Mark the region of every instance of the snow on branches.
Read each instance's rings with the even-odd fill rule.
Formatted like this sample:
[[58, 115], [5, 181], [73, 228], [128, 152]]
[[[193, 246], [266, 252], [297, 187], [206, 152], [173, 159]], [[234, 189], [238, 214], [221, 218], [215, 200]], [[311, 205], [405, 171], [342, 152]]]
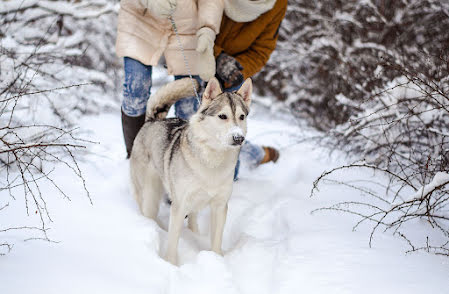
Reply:
[[[323, 141], [364, 159], [365, 164], [361, 165], [356, 164], [345, 167], [349, 169], [370, 168], [376, 171], [376, 175], [385, 175], [390, 183], [385, 189], [385, 195], [375, 193], [367, 194], [364, 187], [348, 184], [349, 181], [341, 181], [340, 184], [357, 189], [370, 198], [359, 201], [344, 201], [327, 208], [352, 213], [361, 217], [360, 223], [371, 221], [374, 225], [370, 240], [377, 229], [383, 227], [387, 230], [391, 230], [407, 241], [411, 247], [410, 251], [423, 250], [449, 256], [449, 76], [443, 76], [439, 79], [431, 78], [413, 68], [385, 62], [386, 67], [395, 68], [402, 75], [388, 84], [386, 88], [358, 105], [360, 112], [353, 115], [348, 121], [331, 130]], [[412, 237], [405, 233], [415, 219], [423, 219], [430, 228], [419, 237]], [[316, 180], [315, 186], [329, 175], [338, 173], [337, 169]], [[381, 180], [373, 180], [379, 184]]]
[[[56, 172], [60, 166], [70, 169], [81, 184], [90, 201], [90, 197], [78, 161], [86, 151], [86, 147], [91, 143], [82, 139], [75, 123], [82, 115], [96, 113], [103, 110], [116, 109], [118, 105], [117, 84], [118, 76], [116, 72], [120, 66], [117, 62], [114, 54], [115, 28], [117, 2], [103, 0], [81, 1], [50, 1], [13, 0], [0, 2], [0, 184], [0, 191], [7, 191], [10, 197], [5, 199], [0, 199], [0, 212], [4, 213], [13, 201], [23, 200], [27, 216], [38, 216], [39, 225], [13, 225], [6, 228], [0, 227], [0, 239], [7, 233], [23, 230], [32, 233], [32, 239], [51, 240], [47, 235], [48, 225], [51, 219], [46, 200], [48, 196], [43, 193], [41, 188], [43, 184], [52, 186], [65, 198], [71, 200], [54, 178]], [[0, 254], [10, 251], [13, 246], [7, 242], [0, 242]]]
[[[278, 46], [272, 55], [269, 63], [256, 79], [262, 94], [271, 94], [278, 97], [299, 117], [306, 118], [311, 124], [324, 133], [322, 141], [328, 146], [346, 151], [351, 156], [363, 159], [364, 165], [356, 164], [345, 168], [350, 169], [371, 168], [376, 170], [376, 175], [384, 174], [391, 183], [382, 195], [368, 191], [364, 184], [356, 185], [350, 180], [336, 182], [347, 187], [358, 189], [361, 193], [370, 195], [370, 199], [340, 202], [331, 208], [353, 213], [363, 218], [362, 223], [373, 221], [375, 230], [380, 227], [393, 228], [395, 232], [411, 219], [423, 219], [438, 232], [444, 243], [432, 244], [434, 238], [414, 240], [408, 240], [411, 245], [423, 241], [423, 246], [413, 245], [412, 252], [417, 248], [430, 248], [439, 253], [449, 255], [449, 185], [445, 183], [435, 187], [431, 185], [438, 177], [449, 172], [449, 6], [446, 1], [432, 0], [398, 0], [318, 1], [295, 0], [289, 2], [286, 17], [280, 29]], [[322, 181], [330, 181], [328, 177], [342, 171], [338, 168], [332, 172], [326, 173], [314, 184], [316, 188]], [[428, 192], [418, 197], [419, 190]], [[407, 234], [403, 233], [401, 237], [406, 238]], [[378, 205], [372, 201], [381, 201]]]
[[449, 69], [446, 64], [449, 40], [449, 8], [445, 1], [433, 0], [401, 0], [315, 1], [295, 0], [289, 2], [286, 16], [280, 28], [278, 44], [268, 64], [256, 78], [257, 90], [272, 95], [285, 102], [297, 116], [305, 118], [318, 129], [326, 131], [348, 120], [350, 116], [361, 111], [357, 105], [386, 88], [395, 79], [403, 74], [395, 68], [384, 66], [386, 62], [419, 71], [427, 77], [439, 80], [448, 74]]

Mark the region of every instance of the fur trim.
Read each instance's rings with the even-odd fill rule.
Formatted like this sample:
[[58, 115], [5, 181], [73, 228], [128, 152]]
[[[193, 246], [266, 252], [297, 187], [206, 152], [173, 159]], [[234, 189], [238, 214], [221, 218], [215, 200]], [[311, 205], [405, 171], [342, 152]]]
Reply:
[[272, 9], [276, 1], [277, 0], [225, 0], [225, 14], [231, 19], [236, 22], [249, 22], [254, 20], [264, 13]]
[[[165, 118], [171, 106], [177, 101], [183, 98], [189, 97], [195, 95], [193, 89], [192, 82], [189, 77], [173, 81], [159, 88], [157, 92], [149, 99], [147, 103], [146, 116], [146, 121], [150, 120], [161, 119]], [[199, 84], [194, 78], [193, 81], [197, 91], [199, 90]]]

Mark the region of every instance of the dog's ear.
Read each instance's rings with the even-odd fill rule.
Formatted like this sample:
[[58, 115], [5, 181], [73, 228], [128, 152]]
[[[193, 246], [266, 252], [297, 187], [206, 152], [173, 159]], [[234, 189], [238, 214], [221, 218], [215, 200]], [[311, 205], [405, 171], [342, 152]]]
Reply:
[[214, 77], [210, 79], [203, 94], [202, 99], [203, 103], [208, 103], [214, 99], [220, 94], [222, 93], [222, 91], [218, 80]]
[[247, 78], [243, 84], [237, 92], [243, 99], [247, 107], [249, 107], [251, 103], [252, 89], [252, 80], [249, 78]]

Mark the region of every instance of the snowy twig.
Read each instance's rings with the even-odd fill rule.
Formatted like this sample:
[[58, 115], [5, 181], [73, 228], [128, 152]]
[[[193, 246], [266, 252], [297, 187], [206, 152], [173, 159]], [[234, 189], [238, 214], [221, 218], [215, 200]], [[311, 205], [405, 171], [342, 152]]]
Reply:
[[[374, 223], [369, 238], [369, 244], [371, 247], [374, 235], [379, 228], [383, 227], [387, 230], [393, 230], [393, 233], [402, 237], [413, 248], [407, 252], [413, 252], [425, 248], [415, 246], [409, 238], [399, 231], [402, 226], [414, 219], [421, 218], [426, 219], [429, 224], [434, 228], [442, 232], [445, 237], [449, 239], [449, 216], [446, 211], [441, 208], [449, 204], [449, 174], [445, 173], [436, 174], [430, 183], [418, 189], [414, 186], [410, 185], [410, 179], [405, 179], [388, 170], [365, 164], [355, 164], [333, 169], [329, 172], [325, 172], [314, 182], [311, 195], [317, 190], [320, 183], [324, 181], [330, 181], [325, 178], [342, 170], [349, 169], [369, 168], [379, 173], [386, 175], [404, 187], [412, 188], [416, 193], [408, 197], [401, 197], [401, 201], [397, 201], [397, 194], [392, 197], [388, 197], [388, 193], [391, 192], [388, 188], [386, 197], [381, 196], [372, 191], [365, 188], [334, 180], [329, 180], [333, 183], [341, 184], [345, 186], [359, 191], [365, 195], [369, 195], [374, 197], [370, 199], [378, 200], [378, 204], [373, 204], [369, 199], [365, 202], [355, 201], [342, 201], [330, 206], [317, 209], [312, 212], [329, 210], [343, 212], [351, 214], [360, 217], [360, 219], [353, 228], [354, 230], [361, 224], [367, 221]], [[427, 251], [432, 250], [435, 254], [448, 255], [449, 240], [441, 246], [426, 245]], [[387, 199], [393, 199], [389, 202]]]
[[47, 89], [33, 92], [29, 92], [21, 93], [20, 95], [16, 95], [11, 97], [8, 97], [2, 100], [0, 100], [0, 103], [4, 102], [25, 96], [40, 94], [51, 92], [53, 92], [61, 90], [66, 89], [83, 86], [88, 85], [94, 85], [98, 83], [88, 82], [90, 83], [83, 83], [66, 86], [51, 89]]
[[13, 247], [11, 244], [5, 243], [0, 243], [0, 248], [6, 248], [7, 250], [7, 252], [0, 252], [0, 256], [4, 256], [5, 255], [11, 251]]

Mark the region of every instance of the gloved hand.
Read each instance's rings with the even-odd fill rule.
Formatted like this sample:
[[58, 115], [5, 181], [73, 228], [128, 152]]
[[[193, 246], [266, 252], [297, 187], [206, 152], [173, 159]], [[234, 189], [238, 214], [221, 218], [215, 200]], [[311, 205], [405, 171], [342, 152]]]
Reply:
[[199, 75], [202, 80], [207, 81], [211, 78], [214, 77], [216, 68], [215, 60], [213, 52], [215, 37], [215, 32], [211, 28], [207, 27], [203, 27], [197, 31], [197, 35], [198, 39], [196, 51], [199, 53], [199, 62], [198, 60]]
[[165, 17], [169, 15], [170, 15], [170, 13], [176, 9], [177, 1], [178, 0], [139, 0], [142, 5], [146, 8], [150, 10], [152, 14], [153, 14], [160, 17]]
[[224, 89], [230, 88], [238, 86], [243, 83], [244, 77], [241, 71], [243, 68], [241, 64], [233, 57], [223, 52], [217, 57], [216, 64], [217, 77]]

